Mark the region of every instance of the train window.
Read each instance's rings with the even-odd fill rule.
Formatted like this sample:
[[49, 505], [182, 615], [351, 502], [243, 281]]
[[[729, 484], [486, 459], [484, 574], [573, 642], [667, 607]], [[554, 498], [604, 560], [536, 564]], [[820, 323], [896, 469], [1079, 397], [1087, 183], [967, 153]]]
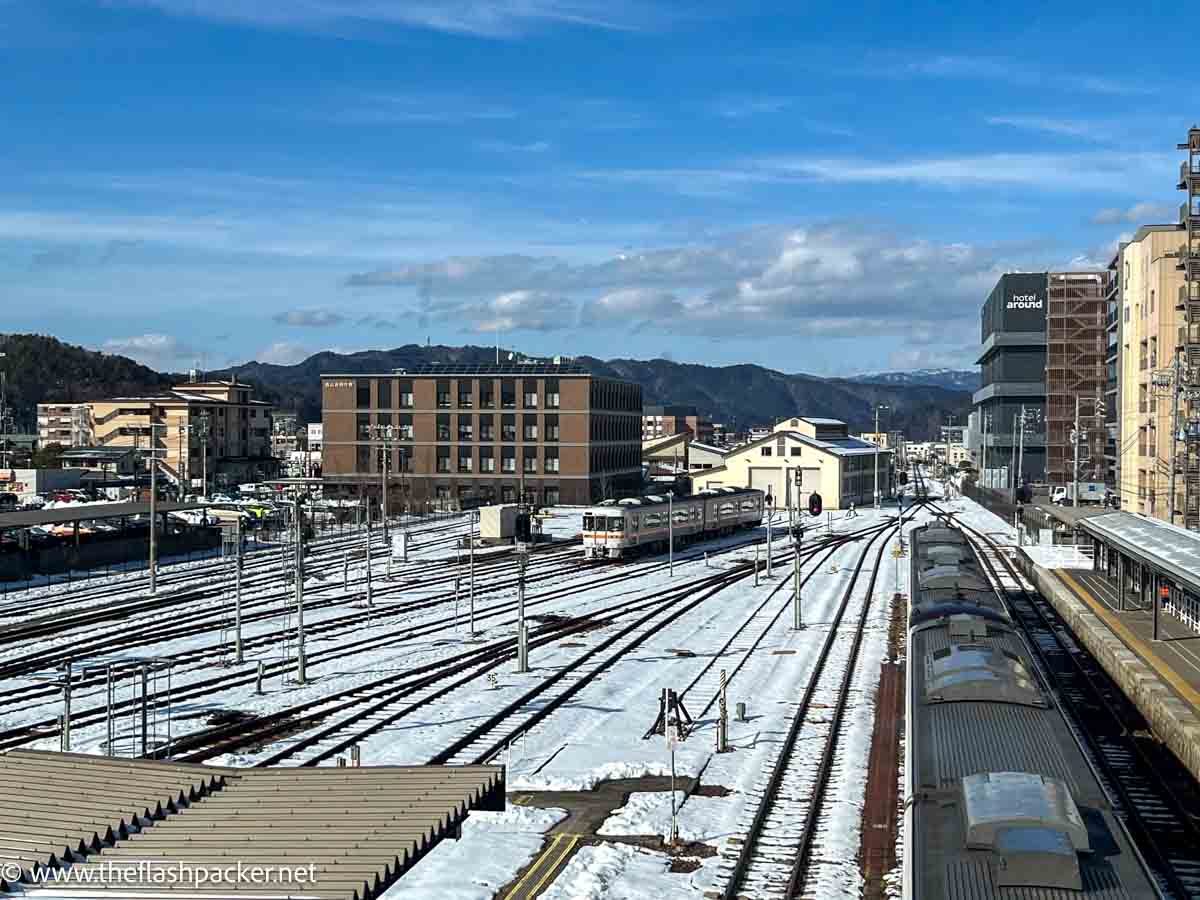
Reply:
[[586, 531], [594, 530], [594, 520], [592, 514], [588, 513], [583, 515], [583, 529]]
[[631, 530], [638, 530], [639, 524], [639, 517], [636, 515], [631, 515], [630, 520]]
[[624, 521], [623, 517], [610, 517], [608, 520], [608, 530], [614, 532], [624, 532]]

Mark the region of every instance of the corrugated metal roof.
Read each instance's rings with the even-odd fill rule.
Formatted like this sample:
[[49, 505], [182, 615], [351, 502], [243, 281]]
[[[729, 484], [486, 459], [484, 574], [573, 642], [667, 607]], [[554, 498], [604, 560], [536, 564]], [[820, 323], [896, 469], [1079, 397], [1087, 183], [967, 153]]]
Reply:
[[1153, 566], [1172, 576], [1193, 592], [1200, 593], [1200, 535], [1162, 521], [1125, 512], [1114, 512], [1082, 519], [1078, 527], [1087, 533], [1119, 548], [1124, 552]]
[[[94, 893], [107, 873], [127, 871], [136, 875], [132, 883], [119, 883], [122, 896], [217, 894], [223, 895], [286, 894], [341, 900], [375, 900], [443, 838], [456, 834], [470, 810], [504, 809], [504, 768], [496, 766], [438, 766], [275, 769], [232, 769], [18, 750], [0, 758], [0, 788], [9, 787], [0, 800], [0, 824], [24, 811], [46, 839], [25, 852], [19, 831], [0, 826], [0, 860], [52, 866], [71, 861], [80, 871], [75, 883], [22, 889], [32, 897], [49, 890], [55, 897]], [[312, 883], [285, 885], [238, 883], [199, 889], [191, 883], [166, 883], [156, 876], [186, 864], [196, 868], [229, 867], [241, 862], [246, 866], [312, 866]], [[39, 817], [48, 815], [54, 827], [47, 830]], [[154, 828], [138, 830], [147, 819], [154, 819]]]

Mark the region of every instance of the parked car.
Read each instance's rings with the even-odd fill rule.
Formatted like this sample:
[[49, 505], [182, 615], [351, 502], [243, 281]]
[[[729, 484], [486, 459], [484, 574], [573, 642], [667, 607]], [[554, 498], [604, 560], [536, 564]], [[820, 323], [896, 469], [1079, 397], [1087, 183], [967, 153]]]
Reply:
[[21, 506], [18, 494], [5, 492], [0, 494], [0, 512], [16, 511]]

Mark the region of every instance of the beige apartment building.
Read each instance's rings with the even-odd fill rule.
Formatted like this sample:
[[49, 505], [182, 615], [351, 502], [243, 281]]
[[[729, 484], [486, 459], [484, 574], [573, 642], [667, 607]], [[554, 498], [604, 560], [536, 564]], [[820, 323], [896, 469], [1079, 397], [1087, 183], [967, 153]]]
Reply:
[[90, 423], [91, 419], [89, 406], [85, 403], [38, 403], [37, 408], [38, 440], [41, 447], [56, 443], [65, 447], [89, 446], [93, 439]]
[[[1121, 246], [1118, 259], [1120, 283], [1118, 377], [1120, 424], [1117, 447], [1120, 459], [1118, 488], [1123, 509], [1167, 520], [1170, 514], [1169, 483], [1173, 451], [1171, 437], [1171, 390], [1165, 377], [1173, 365], [1178, 333], [1183, 321], [1183, 313], [1177, 310], [1177, 299], [1185, 278], [1173, 254], [1179, 249], [1180, 231], [1175, 224], [1141, 226], [1130, 241]], [[1179, 510], [1183, 509], [1183, 480], [1179, 478], [1176, 491]]]
[[187, 382], [159, 395], [94, 401], [88, 404], [93, 441], [97, 447], [148, 449], [153, 441], [162, 462], [160, 470], [170, 481], [201, 489], [205, 476], [209, 486], [264, 477], [275, 471], [271, 458], [271, 405], [252, 397], [252, 386], [235, 381]]

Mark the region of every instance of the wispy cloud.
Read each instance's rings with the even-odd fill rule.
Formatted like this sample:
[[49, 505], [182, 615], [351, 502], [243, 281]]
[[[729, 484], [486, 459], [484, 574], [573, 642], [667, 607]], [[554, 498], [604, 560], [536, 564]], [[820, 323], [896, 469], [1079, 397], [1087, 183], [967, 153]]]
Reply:
[[516, 108], [505, 104], [484, 102], [472, 96], [447, 93], [407, 94], [366, 93], [340, 102], [336, 109], [320, 114], [336, 121], [352, 124], [455, 125], [479, 122], [510, 120], [517, 118], [519, 113]]
[[153, 8], [172, 15], [203, 18], [264, 28], [361, 33], [368, 35], [380, 27], [413, 28], [499, 39], [513, 38], [547, 27], [576, 27], [607, 30], [636, 31], [660, 26], [672, 18], [664, 8], [650, 0], [289, 0], [280, 3], [275, 0], [112, 0], [123, 5]]
[[276, 324], [303, 327], [323, 328], [336, 326], [346, 321], [345, 317], [339, 313], [326, 309], [299, 309], [286, 311], [275, 314], [272, 318]]
[[1144, 95], [1154, 93], [1154, 89], [1145, 84], [1130, 80], [1119, 80], [1093, 75], [1059, 71], [1042, 67], [1026, 58], [1013, 58], [943, 54], [906, 62], [898, 66], [878, 70], [899, 77], [922, 77], [1003, 81], [1014, 85], [1027, 86], [1035, 85], [1068, 91], [1115, 96]]
[[254, 360], [262, 363], [280, 365], [293, 365], [302, 361], [314, 352], [302, 344], [286, 341], [279, 341], [271, 344], [254, 354]]
[[725, 95], [713, 101], [710, 108], [716, 116], [731, 119], [739, 119], [762, 115], [777, 114], [787, 109], [793, 104], [790, 98], [761, 95]]
[[495, 153], [519, 155], [532, 154], [542, 154], [548, 152], [552, 147], [551, 143], [542, 140], [523, 143], [498, 140], [484, 140], [478, 142], [477, 146], [482, 150]]
[[890, 160], [852, 157], [766, 157], [737, 160], [718, 167], [647, 169], [593, 169], [572, 173], [575, 178], [631, 185], [640, 185], [686, 196], [711, 197], [735, 195], [757, 185], [814, 182], [843, 183], [908, 183], [949, 188], [975, 186], [1021, 186], [1049, 190], [1102, 190], [1141, 191], [1159, 181], [1178, 163], [1170, 154], [1094, 151], [1077, 153], [1005, 153], [927, 157]]
[[1109, 142], [1113, 140], [1116, 133], [1113, 123], [1053, 117], [1010, 115], [1008, 116], [990, 116], [985, 120], [989, 125], [1005, 126], [1025, 130], [1097, 142]]
[[1112, 207], [1100, 210], [1090, 218], [1091, 223], [1101, 225], [1108, 225], [1125, 223], [1140, 224], [1160, 223], [1170, 218], [1174, 214], [1172, 208], [1166, 205], [1149, 202], [1142, 202], [1125, 209]]

